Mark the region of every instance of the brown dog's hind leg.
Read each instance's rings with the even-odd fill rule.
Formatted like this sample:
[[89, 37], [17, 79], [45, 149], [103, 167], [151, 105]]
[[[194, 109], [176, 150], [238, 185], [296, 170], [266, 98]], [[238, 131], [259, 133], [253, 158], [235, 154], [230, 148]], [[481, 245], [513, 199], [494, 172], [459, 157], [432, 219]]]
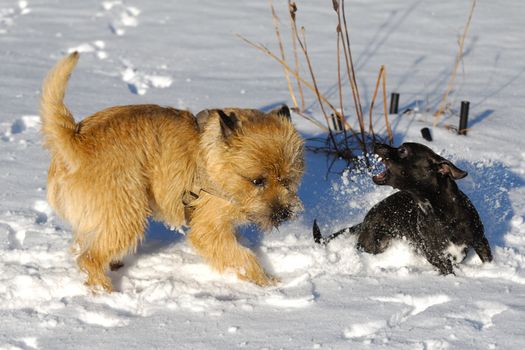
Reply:
[[90, 249], [80, 255], [77, 260], [80, 269], [87, 274], [87, 278], [86, 285], [94, 290], [98, 287], [102, 287], [106, 292], [112, 292], [112, 285], [111, 281], [105, 272], [107, 268], [108, 262], [110, 259], [104, 252]]
[[114, 262], [120, 261], [122, 257], [131, 252], [135, 251], [138, 244], [143, 237], [147, 222], [148, 212], [148, 208], [145, 201], [140, 202], [136, 197], [121, 198], [117, 200], [112, 200], [111, 205], [104, 208], [100, 207], [99, 211], [100, 215], [96, 227], [96, 231], [91, 230], [93, 236], [85, 235], [77, 235], [77, 241], [80, 246], [81, 253], [77, 260], [79, 266], [81, 270], [87, 273], [87, 285], [95, 289], [98, 285], [109, 292], [113, 291], [111, 281], [106, 274], [108, 270]]

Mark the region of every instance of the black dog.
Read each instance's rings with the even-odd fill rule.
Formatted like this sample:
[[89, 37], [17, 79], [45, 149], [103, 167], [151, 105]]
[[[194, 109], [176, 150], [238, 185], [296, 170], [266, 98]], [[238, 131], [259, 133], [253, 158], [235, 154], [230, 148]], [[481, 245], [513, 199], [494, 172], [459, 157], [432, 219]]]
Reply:
[[484, 235], [483, 225], [475, 208], [466, 195], [459, 190], [454, 180], [463, 178], [468, 175], [449, 161], [436, 154], [426, 146], [416, 143], [405, 143], [398, 148], [382, 144], [375, 144], [374, 152], [381, 158], [386, 167], [385, 171], [373, 177], [374, 183], [378, 185], [389, 185], [400, 190], [374, 206], [367, 214], [363, 222], [355, 226], [342, 230], [323, 238], [316, 222], [314, 220], [313, 233], [315, 242], [325, 244], [337, 236], [347, 233], [358, 235], [358, 247], [368, 253], [377, 254], [384, 252], [392, 239], [404, 237], [420, 251], [432, 265], [438, 268], [442, 274], [453, 274], [452, 257], [446, 252], [451, 243], [462, 247], [462, 251], [465, 256], [469, 248], [473, 247], [483, 262], [493, 261], [489, 244]]

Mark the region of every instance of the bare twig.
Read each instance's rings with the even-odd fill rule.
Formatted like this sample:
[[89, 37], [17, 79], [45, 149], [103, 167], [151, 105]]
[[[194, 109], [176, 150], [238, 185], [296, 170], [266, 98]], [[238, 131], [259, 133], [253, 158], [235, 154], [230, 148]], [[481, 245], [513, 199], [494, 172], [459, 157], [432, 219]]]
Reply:
[[[305, 28], [301, 26], [301, 31], [303, 39], [301, 39], [297, 34], [297, 40], [302, 50], [306, 60], [313, 84], [315, 93], [322, 112], [328, 125], [330, 123], [328, 114], [326, 113], [319, 89], [318, 88], [313, 68], [309, 57], [307, 48], [306, 39]], [[329, 139], [331, 140], [334, 147], [337, 153], [339, 153], [338, 146], [331, 129], [329, 127]], [[336, 110], [335, 114], [337, 115], [339, 114]]]
[[385, 121], [388, 136], [390, 144], [393, 144], [393, 136], [388, 117], [386, 99], [387, 94], [386, 93], [386, 69], [384, 65], [381, 65], [377, 79], [375, 88], [370, 107], [369, 114], [369, 131], [372, 135], [373, 140], [375, 143], [375, 133], [373, 129], [373, 109], [379, 88], [380, 81], [382, 81], [383, 99], [383, 105]]
[[441, 116], [445, 112], [448, 97], [453, 88], [456, 79], [458, 67], [459, 67], [463, 54], [464, 45], [465, 41], [471, 22], [473, 16], [473, 12], [476, 5], [476, 0], [472, 0], [470, 11], [464, 31], [459, 41], [459, 50], [455, 60], [455, 62], [451, 77], [448, 83], [439, 108], [435, 115], [434, 122], [434, 128], [439, 121]]
[[[239, 34], [236, 34], [239, 38], [251, 46], [257, 49], [273, 59], [279, 63], [292, 75], [297, 79], [301, 81], [302, 84], [315, 93], [315, 87], [310, 83], [304, 79], [291, 68], [287, 63], [282, 60], [270, 50], [262, 44], [258, 44], [253, 42]], [[323, 94], [319, 93], [319, 97], [336, 115], [340, 113], [329, 101]], [[345, 125], [349, 126], [349, 125], [345, 120]]]
[[[289, 11], [289, 15], [291, 28], [291, 36], [293, 49], [294, 59], [294, 70], [297, 76], [299, 74], [299, 62], [297, 50], [296, 32], [297, 34], [296, 15], [297, 7], [294, 1], [288, 0]], [[301, 101], [301, 105], [300, 110], [304, 112], [305, 105], [304, 95], [300, 80], [296, 79], [298, 90], [300, 97]]]
[[[336, 29], [337, 35], [337, 51], [336, 55], [337, 61], [337, 69], [338, 85], [338, 89], [340, 105], [340, 119], [344, 119], [343, 95], [342, 90], [341, 72], [340, 51], [340, 42], [341, 30], [339, 24]], [[349, 148], [347, 135], [346, 128], [343, 128], [344, 134], [345, 145], [347, 149]], [[335, 3], [336, 0], [334, 0], [334, 5]]]
[[373, 127], [373, 110], [379, 87], [384, 70], [383, 64], [380, 68], [376, 82], [375, 88], [371, 102], [369, 112], [369, 131], [372, 135], [372, 138], [375, 143], [375, 133]]
[[[346, 62], [347, 68], [348, 77], [350, 82], [354, 103], [356, 110], [356, 115], [359, 123], [362, 139], [362, 141], [365, 146], [364, 151], [366, 155], [367, 151], [366, 149], [365, 134], [364, 120], [363, 116], [362, 109], [359, 92], [357, 84], [351, 51], [347, 24], [345, 10], [344, 0], [342, 0], [341, 3], [342, 14], [344, 34], [346, 41], [342, 39]], [[341, 17], [339, 7], [337, 11], [338, 17], [338, 21], [340, 25], [341, 22]]]
[[384, 68], [383, 71], [382, 79], [383, 99], [383, 108], [386, 126], [390, 144], [391, 146], [394, 142], [393, 134], [390, 125], [388, 115], [389, 115], [387, 109], [387, 100], [386, 79], [386, 67], [385, 69], [383, 65], [382, 67]]
[[[276, 13], [273, 5], [272, 0], [269, 0], [270, 7], [271, 9], [274, 28], [277, 39], [282, 61], [286, 62], [285, 52], [283, 42], [281, 37], [280, 30], [279, 19]], [[295, 108], [299, 108], [292, 85], [288, 71], [284, 68], [284, 74], [287, 82], [287, 86], [293, 103]]]

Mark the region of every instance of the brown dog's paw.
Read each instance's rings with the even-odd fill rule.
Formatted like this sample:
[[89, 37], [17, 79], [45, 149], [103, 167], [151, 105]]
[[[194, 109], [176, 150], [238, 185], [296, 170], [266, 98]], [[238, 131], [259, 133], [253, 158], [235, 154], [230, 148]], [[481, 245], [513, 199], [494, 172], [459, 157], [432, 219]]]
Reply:
[[116, 271], [123, 267], [124, 265], [125, 264], [121, 261], [114, 261], [109, 264], [111, 272], [112, 271]]
[[94, 278], [89, 278], [88, 276], [88, 280], [84, 283], [90, 290], [93, 294], [97, 294], [112, 293], [113, 289], [111, 281], [107, 276], [102, 276], [104, 277]]
[[282, 279], [280, 277], [274, 276], [268, 276], [269, 284], [266, 286], [275, 286], [282, 282]]
[[253, 283], [261, 287], [267, 287], [274, 286], [281, 282], [281, 278], [274, 276], [270, 276], [263, 272], [260, 273], [247, 275], [239, 273], [238, 278], [245, 281]]

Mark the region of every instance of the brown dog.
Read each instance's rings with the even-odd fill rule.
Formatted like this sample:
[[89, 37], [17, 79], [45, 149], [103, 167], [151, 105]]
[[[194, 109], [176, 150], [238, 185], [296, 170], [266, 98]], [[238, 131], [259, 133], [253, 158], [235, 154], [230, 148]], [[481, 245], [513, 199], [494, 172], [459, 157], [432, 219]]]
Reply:
[[48, 200], [58, 214], [70, 223], [74, 232], [79, 267], [88, 274], [87, 284], [92, 287], [100, 286], [109, 291], [113, 289], [106, 272], [108, 267], [136, 248], [143, 237], [150, 215], [170, 226], [190, 225], [189, 241], [206, 261], [219, 271], [231, 269], [242, 279], [261, 285], [268, 285], [273, 281], [264, 271], [252, 252], [237, 242], [235, 226], [251, 221], [268, 230], [293, 216], [302, 207], [296, 193], [304, 169], [303, 142], [291, 123], [288, 107], [265, 114], [257, 110], [241, 109], [207, 110], [194, 117], [190, 112], [152, 105], [117, 106], [103, 110], [77, 123], [63, 101], [68, 79], [79, 58], [76, 52], [57, 63], [44, 82], [41, 104], [44, 144], [51, 154], [48, 182]]

